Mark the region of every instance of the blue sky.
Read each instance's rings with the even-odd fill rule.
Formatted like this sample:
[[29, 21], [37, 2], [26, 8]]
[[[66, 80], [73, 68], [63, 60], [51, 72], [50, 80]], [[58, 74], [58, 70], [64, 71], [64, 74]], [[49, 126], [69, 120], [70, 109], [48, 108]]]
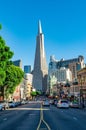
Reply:
[[0, 23], [1, 23], [3, 27], [1, 31], [0, 30], [0, 35], [2, 35], [5, 40], [7, 45], [10, 46], [11, 49], [14, 53], [13, 60], [21, 59], [24, 67], [24, 65], [34, 65], [35, 52], [36, 44], [36, 38], [38, 30], [38, 22], [39, 18], [41, 20], [42, 28], [45, 38], [45, 48], [47, 60], [47, 63], [49, 63], [50, 55], [55, 55], [56, 59], [59, 60], [62, 58], [66, 59], [70, 59], [76, 57], [80, 56], [78, 55], [83, 55], [85, 59], [85, 63], [86, 61], [86, 0], [0, 0]]

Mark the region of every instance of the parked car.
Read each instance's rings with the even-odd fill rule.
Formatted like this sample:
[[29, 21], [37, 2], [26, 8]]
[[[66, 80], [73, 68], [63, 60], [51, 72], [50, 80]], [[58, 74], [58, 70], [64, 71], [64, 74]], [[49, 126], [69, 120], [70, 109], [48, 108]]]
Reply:
[[4, 110], [9, 108], [9, 105], [7, 101], [0, 101], [1, 106], [2, 104], [2, 109]]
[[23, 105], [28, 103], [28, 100], [22, 100], [21, 103]]
[[21, 104], [21, 102], [19, 100], [17, 103], [17, 106], [20, 106]]
[[14, 108], [16, 105], [16, 103], [12, 101], [9, 102], [9, 107], [12, 108]]
[[50, 104], [49, 100], [44, 100], [42, 104], [44, 106], [50, 106]]
[[57, 107], [60, 108], [69, 108], [69, 104], [67, 100], [61, 99], [60, 99], [57, 104]]
[[69, 106], [72, 108], [79, 108], [79, 103], [77, 102], [70, 102]]
[[24, 100], [22, 101], [21, 102], [22, 105], [26, 104]]

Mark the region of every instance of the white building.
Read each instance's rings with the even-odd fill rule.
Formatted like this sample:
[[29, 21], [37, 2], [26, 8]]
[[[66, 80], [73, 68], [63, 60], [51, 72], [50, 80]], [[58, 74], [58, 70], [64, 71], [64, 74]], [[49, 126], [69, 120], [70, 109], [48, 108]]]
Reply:
[[64, 67], [59, 68], [61, 69], [57, 69], [57, 72], [56, 70], [55, 74], [57, 78], [57, 81], [62, 83], [66, 83], [68, 79], [69, 82], [73, 81], [72, 80], [72, 73], [68, 67], [68, 69]]
[[78, 78], [77, 77], [77, 71], [78, 71], [83, 68], [85, 67], [84, 58], [84, 57], [80, 55], [81, 56], [79, 56], [76, 58], [65, 60], [62, 58], [60, 61], [56, 60], [54, 56], [50, 56], [49, 68], [48, 73], [49, 74], [53, 72], [53, 71], [57, 71], [56, 70], [61, 68], [62, 67], [69, 68], [71, 70], [72, 74], [72, 79]]
[[56, 92], [54, 91], [57, 91], [57, 84], [61, 85], [60, 84], [60, 83], [64, 85], [68, 82], [66, 81], [71, 82], [72, 80], [72, 73], [69, 68], [62, 67], [59, 69], [55, 69], [55, 68], [51, 70], [53, 71], [49, 71], [48, 78], [48, 89], [47, 90], [50, 95], [54, 95], [52, 94]]
[[53, 75], [57, 78], [57, 82], [60, 83], [66, 83], [68, 79], [69, 82], [73, 81], [72, 80], [72, 74], [69, 68], [61, 67], [62, 68], [55, 70], [57, 69], [53, 69], [51, 72], [50, 71], [48, 76], [51, 76], [49, 75], [53, 76]]

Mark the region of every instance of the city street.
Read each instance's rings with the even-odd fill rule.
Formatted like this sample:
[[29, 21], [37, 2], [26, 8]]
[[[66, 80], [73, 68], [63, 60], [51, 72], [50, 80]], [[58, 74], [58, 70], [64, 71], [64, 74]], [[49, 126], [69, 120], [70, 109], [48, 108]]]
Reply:
[[86, 130], [86, 0], [8, 0], [1, 0], [0, 3], [0, 66], [0, 130]]
[[44, 111], [44, 119], [49, 125], [51, 129], [52, 130], [86, 130], [86, 111], [78, 109], [71, 108], [67, 109], [60, 109], [53, 106], [51, 106], [50, 109], [50, 111]]
[[34, 104], [30, 103], [32, 104], [27, 104], [14, 108], [12, 108], [9, 110], [4, 111], [0, 112], [0, 130], [36, 130], [36, 129], [38, 125], [40, 116], [40, 112], [39, 109], [36, 108], [40, 108], [40, 104]]
[[4, 111], [0, 111], [0, 130], [77, 130], [86, 130], [86, 110], [76, 109], [72, 108], [66, 109], [59, 109], [52, 105], [53, 106], [47, 107], [41, 107], [41, 104], [39, 103], [30, 103], [14, 108], [12, 108], [8, 110]]

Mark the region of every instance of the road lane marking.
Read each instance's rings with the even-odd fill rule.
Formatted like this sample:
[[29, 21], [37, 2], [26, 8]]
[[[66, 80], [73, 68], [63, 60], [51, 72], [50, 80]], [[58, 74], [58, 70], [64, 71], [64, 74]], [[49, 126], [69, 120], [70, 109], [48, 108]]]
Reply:
[[40, 127], [42, 122], [42, 107], [41, 105], [40, 112], [40, 120], [38, 125], [37, 130], [39, 130]]
[[[40, 108], [11, 108], [13, 109], [8, 109], [11, 110], [40, 110]], [[50, 110], [47, 108], [42, 108], [42, 110]]]
[[43, 118], [44, 125], [45, 124], [47, 126], [48, 130], [51, 130], [49, 126], [44, 120]]
[[[51, 130], [49, 126], [45, 120], [43, 118], [43, 111], [45, 109], [43, 109], [41, 104], [40, 113], [40, 120], [38, 125], [37, 130], [42, 130], [40, 128], [42, 121], [44, 123], [48, 130]], [[44, 127], [44, 129], [45, 129], [45, 128]]]

